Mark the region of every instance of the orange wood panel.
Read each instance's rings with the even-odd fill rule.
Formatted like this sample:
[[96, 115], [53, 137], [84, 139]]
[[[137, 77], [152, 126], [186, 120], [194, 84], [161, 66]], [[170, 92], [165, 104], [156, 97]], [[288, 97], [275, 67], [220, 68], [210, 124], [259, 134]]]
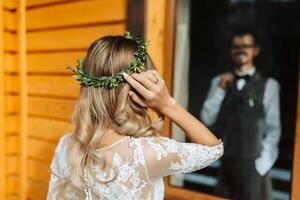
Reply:
[[18, 188], [19, 188], [20, 184], [20, 179], [19, 177], [14, 175], [9, 175], [11, 176], [7, 176], [6, 179], [7, 179], [6, 192], [7, 196], [9, 194], [19, 194], [19, 191], [15, 189]]
[[125, 23], [114, 23], [114, 24], [83, 27], [77, 27], [65, 29], [52, 30], [33, 32], [29, 32], [27, 35], [28, 47], [27, 45], [29, 51], [36, 51], [59, 50], [82, 49], [87, 49], [92, 42], [98, 38], [102, 36], [112, 34], [112, 35], [119, 34], [123, 34], [125, 30]]
[[70, 76], [65, 76], [53, 75], [49, 76], [39, 75], [29, 75], [28, 78], [29, 91], [28, 91], [30, 95], [35, 94], [53, 96], [67, 97], [71, 97], [75, 98], [78, 97], [79, 93], [79, 83]]
[[4, 55], [4, 66], [3, 64], [5, 72], [18, 72], [17, 63], [17, 55], [15, 54], [5, 52]]
[[[27, 54], [27, 62], [28, 72], [32, 74], [34, 73], [43, 74], [72, 74], [71, 70], [67, 70], [64, 68], [68, 65], [75, 67], [77, 63], [76, 61], [79, 57], [81, 59], [85, 56], [86, 52], [87, 51], [63, 51], [59, 52], [46, 52], [48, 53], [43, 52], [31, 53]], [[14, 73], [18, 73], [18, 70], [16, 62], [17, 62], [17, 56], [14, 54], [9, 53], [5, 53], [4, 56], [4, 62], [5, 72]]]
[[13, 12], [8, 10], [4, 10], [3, 12], [3, 16], [4, 22], [3, 20], [4, 29], [7, 30], [12, 31], [16, 31], [17, 29], [17, 17], [16, 12]]
[[[44, 6], [37, 9], [31, 9], [27, 11], [27, 30], [31, 30], [38, 29], [60, 27], [89, 24], [100, 23], [104, 23], [118, 21], [124, 21], [126, 16], [126, 11], [125, 0], [96, 0], [92, 1], [81, 1], [73, 2], [62, 4], [56, 4], [49, 6]], [[61, 20], [53, 20], [53, 16]]]
[[18, 49], [18, 58], [19, 74], [20, 82], [19, 87], [20, 93], [19, 91], [20, 97], [20, 130], [19, 141], [20, 167], [20, 184], [19, 188], [20, 192], [20, 200], [26, 200], [27, 184], [27, 147], [28, 143], [27, 137], [28, 131], [27, 133], [28, 127], [27, 121], [28, 113], [28, 94], [27, 75], [26, 56], [27, 48], [26, 50], [27, 45], [26, 36], [26, 0], [19, 0], [18, 5], [18, 10], [17, 8], [19, 18], [18, 19]]
[[[58, 140], [62, 134], [72, 131], [72, 125], [65, 120], [61, 120], [45, 118], [39, 117], [29, 116], [28, 121], [28, 136], [32, 138], [38, 138], [44, 140], [51, 141], [49, 142], [54, 142], [58, 141]], [[5, 125], [5, 130], [6, 136], [9, 135], [18, 135], [19, 131], [19, 115], [15, 114], [16, 115], [6, 115], [6, 119], [7, 123]]]
[[40, 182], [46, 184], [48, 184], [50, 175], [49, 166], [50, 163], [48, 162], [43, 162], [35, 160], [28, 159], [28, 178], [30, 178], [32, 180]]
[[20, 170], [20, 162], [19, 162], [20, 160], [18, 155], [8, 155], [10, 156], [6, 156], [7, 161], [6, 162], [7, 171], [6, 172], [7, 175], [18, 175]]
[[153, 60], [155, 65], [160, 73], [163, 74], [164, 62], [164, 44], [165, 18], [166, 0], [147, 0], [146, 3], [146, 9], [147, 7], [146, 16], [146, 20], [145, 24], [146, 26], [146, 39], [151, 41], [148, 50], [149, 54]]
[[17, 194], [13, 194], [6, 196], [6, 200], [19, 200], [19, 198]]
[[45, 6], [48, 5], [56, 4], [71, 3], [75, 2], [76, 1], [80, 1], [78, 0], [28, 0], [26, 1], [27, 7]]
[[[19, 101], [19, 96], [15, 95], [11, 95], [7, 94], [5, 96], [5, 112], [6, 114], [17, 113], [20, 111], [19, 104], [18, 105]], [[10, 124], [10, 122], [8, 122], [6, 123]]]
[[29, 101], [28, 105], [29, 110], [29, 114], [32, 115], [44, 117], [60, 119], [65, 120], [69, 120], [71, 115], [73, 112], [75, 106], [76, 100], [68, 99], [49, 98], [43, 97], [29, 97]]
[[3, 46], [5, 51], [11, 51], [16, 52], [17, 50], [17, 35], [14, 33], [9, 32], [5, 31], [4, 32], [4, 42]]
[[[163, 72], [165, 82], [167, 87], [170, 94], [173, 94], [173, 64], [174, 46], [173, 41], [174, 43], [174, 29], [175, 19], [174, 21], [175, 15], [175, 1], [171, 0], [172, 1], [167, 1], [165, 13], [165, 23], [164, 38], [165, 36], [163, 53], [164, 57]], [[170, 119], [166, 118], [163, 128], [164, 133], [168, 136], [171, 137], [171, 124]], [[168, 181], [168, 178], [165, 180]]]
[[11, 155], [14, 154], [14, 155], [19, 153], [20, 139], [18, 136], [9, 136], [7, 137], [6, 138], [6, 149], [5, 151], [7, 155]]
[[28, 186], [27, 195], [28, 199], [37, 200], [46, 199], [46, 195], [48, 187], [48, 185], [40, 183], [35, 181], [29, 180], [28, 182]]
[[[66, 76], [56, 75], [31, 75], [27, 77], [28, 90], [28, 94], [31, 95], [39, 95], [61, 97], [71, 97], [76, 98], [79, 94], [79, 83], [73, 79], [70, 75]], [[19, 89], [20, 81], [17, 75], [5, 75], [4, 78], [6, 82], [5, 91], [11, 93], [11, 92], [18, 93]]]
[[20, 81], [18, 76], [16, 75], [7, 74], [5, 75], [4, 76], [5, 83], [4, 87], [4, 91], [7, 92], [13, 92], [18, 93], [19, 91], [19, 87]]
[[5, 116], [6, 120], [5, 127], [5, 134], [6, 136], [11, 135], [19, 135], [19, 115], [17, 114], [10, 114]]
[[5, 113], [4, 106], [5, 106], [4, 99], [5, 101], [4, 94], [4, 68], [2, 67], [4, 64], [4, 55], [3, 57], [4, 49], [3, 47], [4, 43], [3, 39], [4, 37], [3, 32], [4, 28], [3, 21], [3, 3], [4, 2], [0, 1], [0, 199], [4, 199], [5, 197], [5, 173], [6, 169], [5, 168], [5, 160], [6, 162], [5, 155], [5, 146], [6, 148], [5, 139], [5, 126], [4, 128], [5, 120]]
[[57, 142], [63, 133], [70, 132], [72, 128], [70, 124], [67, 121], [63, 120], [59, 120], [51, 119], [36, 117], [29, 117], [29, 122], [28, 120], [29, 126], [29, 137], [36, 138], [38, 138], [52, 142]]
[[4, 9], [9, 10], [15, 10], [17, 8], [18, 0], [3, 0], [2, 3], [3, 1], [3, 5]]
[[28, 64], [28, 71], [32, 73], [36, 72], [39, 73], [58, 73], [62, 74], [63, 73], [69, 74], [73, 73], [69, 70], [67, 70], [64, 68], [68, 65], [72, 65], [70, 66], [75, 67], [77, 63], [76, 61], [79, 57], [81, 59], [85, 56], [86, 52], [87, 51], [69, 51], [71, 52], [65, 51], [66, 52], [61, 52], [33, 53], [27, 55], [28, 61], [27, 66]]
[[37, 139], [28, 139], [28, 156], [29, 158], [41, 161], [47, 162], [49, 163], [52, 159], [53, 154], [56, 146], [56, 143], [54, 143]]
[[[84, 49], [86, 50], [91, 43], [98, 38], [105, 35], [122, 35], [126, 29], [125, 27], [125, 23], [113, 23], [115, 24], [100, 25], [94, 26], [69, 28], [67, 29], [52, 30], [33, 32], [29, 32], [27, 35], [27, 40], [28, 42], [27, 47], [29, 51], [34, 51], [61, 50]], [[13, 33], [8, 32], [4, 31], [4, 49], [7, 51], [17, 52], [17, 35]]]

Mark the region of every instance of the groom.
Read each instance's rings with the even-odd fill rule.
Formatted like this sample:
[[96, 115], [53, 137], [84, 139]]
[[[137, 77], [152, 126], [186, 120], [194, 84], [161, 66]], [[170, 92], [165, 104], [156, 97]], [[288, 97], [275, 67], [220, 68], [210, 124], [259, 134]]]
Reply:
[[259, 55], [260, 51], [255, 33], [248, 30], [236, 31], [232, 36], [230, 53], [234, 64], [232, 71], [219, 75], [212, 79], [210, 89], [200, 114], [203, 121], [206, 125], [214, 127], [217, 133], [224, 142], [224, 155], [222, 160], [218, 190], [219, 195], [230, 199], [247, 200], [266, 200], [271, 199], [271, 181], [268, 173], [278, 157], [278, 147], [281, 131], [280, 115], [279, 94], [279, 85], [277, 81], [271, 78], [265, 77], [256, 67], [254, 63], [254, 58]]

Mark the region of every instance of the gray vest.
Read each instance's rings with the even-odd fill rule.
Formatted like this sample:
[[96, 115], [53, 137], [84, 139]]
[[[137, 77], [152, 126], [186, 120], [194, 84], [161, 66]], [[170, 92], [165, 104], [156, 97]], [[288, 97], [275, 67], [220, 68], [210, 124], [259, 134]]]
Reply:
[[223, 141], [224, 143], [224, 159], [228, 158], [240, 160], [247, 159], [252, 159], [259, 156], [262, 148], [261, 143], [263, 137], [263, 133], [265, 125], [264, 123], [265, 117], [263, 102], [263, 98], [266, 82], [266, 78], [262, 76], [259, 72], [256, 72], [240, 91], [237, 88], [235, 83], [227, 89], [226, 95], [222, 103], [216, 124], [216, 132]]

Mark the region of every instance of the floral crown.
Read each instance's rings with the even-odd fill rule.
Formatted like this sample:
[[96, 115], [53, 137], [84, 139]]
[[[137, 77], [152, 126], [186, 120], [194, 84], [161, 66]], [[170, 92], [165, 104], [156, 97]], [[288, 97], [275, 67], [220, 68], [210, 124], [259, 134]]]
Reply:
[[130, 32], [126, 32], [123, 36], [127, 39], [130, 39], [135, 41], [137, 45], [137, 50], [134, 54], [135, 59], [130, 63], [121, 71], [112, 76], [108, 76], [94, 77], [85, 72], [83, 67], [85, 59], [85, 58], [81, 59], [83, 60], [77, 59], [77, 64], [76, 69], [71, 68], [73, 67], [67, 66], [66, 69], [70, 69], [72, 71], [77, 74], [72, 76], [72, 78], [78, 80], [76, 81], [80, 81], [80, 85], [85, 86], [103, 87], [109, 89], [116, 87], [120, 82], [124, 81], [123, 76], [124, 72], [128, 74], [133, 73], [139, 73], [145, 69], [145, 63], [144, 63], [147, 57], [147, 51], [146, 46], [149, 45], [149, 41], [145, 41], [141, 36], [137, 36], [135, 37], [131, 36]]

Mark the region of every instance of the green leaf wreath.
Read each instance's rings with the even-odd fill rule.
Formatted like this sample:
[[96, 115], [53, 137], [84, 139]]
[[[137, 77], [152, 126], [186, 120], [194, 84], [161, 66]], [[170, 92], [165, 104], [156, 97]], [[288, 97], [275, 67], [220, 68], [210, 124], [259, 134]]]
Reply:
[[133, 73], [139, 73], [145, 70], [145, 61], [147, 57], [147, 53], [146, 46], [149, 45], [150, 41], [146, 41], [140, 36], [136, 36], [135, 38], [129, 33], [131, 32], [127, 32], [124, 34], [124, 38], [134, 40], [137, 44], [137, 51], [134, 53], [135, 59], [122, 70], [114, 75], [110, 76], [95, 77], [90, 75], [86, 72], [85, 72], [83, 67], [85, 60], [85, 59], [79, 60], [81, 59], [77, 59], [77, 65], [75, 69], [69, 66], [66, 67], [66, 69], [69, 69], [75, 73], [76, 74], [71, 77], [79, 81], [80, 81], [80, 85], [85, 86], [103, 87], [109, 89], [117, 86], [120, 82], [124, 81], [123, 76], [124, 72], [128, 74]]

